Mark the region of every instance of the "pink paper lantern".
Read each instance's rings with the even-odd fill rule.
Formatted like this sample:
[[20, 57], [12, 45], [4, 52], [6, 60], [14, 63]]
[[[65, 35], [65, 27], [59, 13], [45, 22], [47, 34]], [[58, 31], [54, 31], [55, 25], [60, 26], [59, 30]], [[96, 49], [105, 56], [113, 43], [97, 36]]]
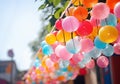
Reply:
[[36, 73], [33, 71], [31, 74], [31, 79], [34, 80], [36, 79]]
[[81, 53], [76, 53], [78, 54], [74, 54], [72, 58], [73, 61], [77, 64], [77, 63], [82, 61], [84, 57]]
[[77, 20], [78, 19], [73, 16], [67, 16], [67, 17], [63, 19], [62, 24], [63, 29], [68, 32], [73, 32], [77, 30], [79, 26], [79, 21]]
[[70, 66], [76, 66], [77, 62], [76, 63], [72, 57], [69, 61], [70, 61]]
[[114, 52], [115, 54], [120, 55], [120, 43], [115, 43], [113, 47], [114, 47]]
[[26, 79], [25, 82], [25, 84], [31, 84], [30, 80]]
[[59, 53], [62, 47], [62, 45], [57, 45], [56, 49], [55, 47], [55, 52], [56, 56], [60, 57]]
[[59, 45], [60, 45], [60, 43], [56, 41], [55, 43], [51, 45], [52, 48], [55, 52], [55, 48]]
[[87, 52], [91, 51], [94, 47], [93, 41], [91, 39], [87, 38], [84, 38], [80, 40], [81, 48], [82, 53], [83, 52]]
[[51, 61], [56, 62], [58, 62], [60, 58], [57, 56], [56, 55], [54, 52], [53, 55], [52, 53], [50, 57]]
[[105, 19], [107, 16], [108, 18], [108, 16], [110, 12], [110, 10], [108, 6], [104, 3], [97, 3], [93, 8], [91, 12], [91, 15], [95, 18], [101, 20], [101, 19]]
[[44, 72], [45, 70], [46, 69], [42, 66], [39, 67], [40, 71]]
[[93, 17], [91, 17], [90, 20], [91, 24], [95, 27], [100, 25], [100, 20], [98, 20]]
[[117, 29], [120, 34], [120, 24], [119, 22], [116, 26]]
[[64, 60], [70, 60], [72, 58], [73, 54], [69, 53], [66, 48], [67, 47], [60, 45], [62, 46], [58, 46], [55, 51], [57, 54], [55, 55], [59, 55], [57, 56]]
[[120, 18], [120, 2], [118, 2], [114, 7], [114, 13], [117, 18]]
[[90, 62], [86, 64], [86, 68], [90, 69], [94, 68], [95, 64], [94, 60], [92, 58]]
[[46, 62], [45, 60], [47, 67], [49, 67], [49, 68], [54, 66], [54, 62], [50, 60], [52, 59], [49, 58], [47, 60], [46, 58]]
[[108, 66], [109, 62], [108, 58], [104, 56], [100, 56], [97, 60], [97, 64], [100, 68], [104, 68]]

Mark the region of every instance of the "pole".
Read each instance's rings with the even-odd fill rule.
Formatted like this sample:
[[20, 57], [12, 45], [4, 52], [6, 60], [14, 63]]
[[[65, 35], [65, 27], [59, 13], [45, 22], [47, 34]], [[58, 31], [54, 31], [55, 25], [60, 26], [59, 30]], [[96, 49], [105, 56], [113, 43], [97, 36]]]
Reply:
[[14, 53], [12, 49], [9, 49], [8, 52], [8, 56], [11, 57], [11, 72], [10, 81], [11, 83], [9, 84], [13, 84], [13, 61]]
[[11, 84], [13, 84], [13, 57], [11, 57], [11, 78], [10, 76], [11, 80]]

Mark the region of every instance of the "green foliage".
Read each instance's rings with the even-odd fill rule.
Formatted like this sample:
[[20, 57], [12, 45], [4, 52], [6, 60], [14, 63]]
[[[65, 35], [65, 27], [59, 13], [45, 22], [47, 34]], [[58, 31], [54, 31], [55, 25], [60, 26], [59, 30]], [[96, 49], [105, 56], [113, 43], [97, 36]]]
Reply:
[[64, 11], [70, 0], [40, 0], [36, 0], [36, 4], [38, 1], [40, 1], [42, 4], [39, 6], [38, 11], [42, 11], [42, 12], [44, 16], [43, 15], [41, 22], [42, 20], [43, 26], [42, 24], [42, 29], [40, 31], [37, 39], [31, 42], [29, 45], [33, 52], [34, 55], [38, 50], [40, 47], [40, 42], [44, 40], [45, 35], [49, 33], [53, 27], [55, 23], [56, 20], [60, 18], [58, 17], [60, 17], [62, 12]]
[[67, 5], [69, 1], [70, 0], [66, 1], [68, 0], [40, 0], [45, 2], [43, 4], [39, 6], [38, 10], [42, 10], [44, 14], [46, 14], [48, 15], [44, 18], [47, 22], [48, 20], [51, 25], [51, 27], [54, 26], [55, 21], [59, 18], [62, 12], [63, 12]]
[[37, 9], [39, 10], [44, 9], [47, 5], [48, 4], [43, 4]]
[[53, 5], [56, 6], [60, 3], [61, 0], [53, 0]]
[[54, 14], [54, 16], [57, 20], [59, 18], [64, 9], [62, 8], [57, 8]]

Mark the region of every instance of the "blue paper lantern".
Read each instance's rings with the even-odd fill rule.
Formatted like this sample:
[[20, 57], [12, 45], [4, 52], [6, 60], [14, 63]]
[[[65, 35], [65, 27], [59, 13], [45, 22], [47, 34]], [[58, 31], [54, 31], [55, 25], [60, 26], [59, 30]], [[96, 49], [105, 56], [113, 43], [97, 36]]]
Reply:
[[115, 15], [113, 14], [109, 14], [109, 16], [105, 19], [101, 20], [100, 25], [101, 23], [101, 26], [109, 25], [114, 26], [118, 25], [117, 24], [117, 19]]
[[106, 46], [107, 44], [101, 41], [98, 36], [97, 36], [94, 41], [94, 44], [96, 48], [102, 49], [106, 48]]
[[69, 52], [73, 54], [78, 53], [80, 50], [80, 41], [79, 37], [76, 37], [70, 40], [66, 43], [66, 48], [68, 51]]
[[54, 52], [53, 51], [52, 47], [48, 45], [44, 45], [42, 49], [43, 54], [48, 55], [50, 55]]
[[114, 50], [113, 46], [108, 44], [106, 48], [102, 50], [103, 55], [110, 57], [111, 56], [114, 54]]

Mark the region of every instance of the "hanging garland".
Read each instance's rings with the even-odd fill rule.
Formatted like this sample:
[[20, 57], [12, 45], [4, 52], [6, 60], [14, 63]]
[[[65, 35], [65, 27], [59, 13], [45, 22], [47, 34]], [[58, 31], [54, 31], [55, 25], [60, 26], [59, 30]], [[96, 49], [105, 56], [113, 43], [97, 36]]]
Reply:
[[26, 74], [24, 77], [26, 81], [27, 84], [33, 83], [31, 84], [37, 83], [44, 84], [42, 83], [49, 84], [57, 84], [61, 82], [65, 82], [69, 80], [73, 80], [80, 74], [87, 74], [86, 70], [94, 68], [96, 66], [95, 63], [101, 68], [104, 68], [108, 66], [109, 62], [108, 58], [112, 56], [113, 54], [120, 55], [120, 2], [116, 0], [115, 1], [116, 3], [114, 7], [111, 7], [111, 5], [110, 0], [107, 1], [107, 3], [98, 2], [98, 0], [71, 0], [65, 10], [61, 15], [61, 16], [55, 23], [55, 25], [49, 34], [46, 35], [45, 40], [40, 43], [41, 47], [37, 53], [36, 54], [36, 59], [32, 67]]

